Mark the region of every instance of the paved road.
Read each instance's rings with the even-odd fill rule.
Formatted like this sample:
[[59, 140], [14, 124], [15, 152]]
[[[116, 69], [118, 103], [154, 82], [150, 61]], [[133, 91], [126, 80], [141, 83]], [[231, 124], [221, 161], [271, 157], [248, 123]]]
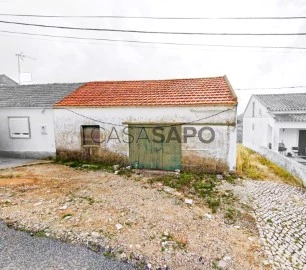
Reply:
[[10, 168], [23, 165], [36, 161], [37, 160], [31, 159], [21, 159], [13, 158], [1, 157], [0, 155], [0, 169]]
[[45, 238], [32, 237], [26, 233], [10, 229], [4, 224], [0, 222], [0, 269], [4, 269], [8, 270], [13, 269], [23, 270], [54, 269], [63, 269], [67, 270], [72, 269], [89, 269], [117, 270], [133, 269], [127, 265], [108, 259], [101, 255], [89, 250], [84, 247], [71, 245], [54, 240]]

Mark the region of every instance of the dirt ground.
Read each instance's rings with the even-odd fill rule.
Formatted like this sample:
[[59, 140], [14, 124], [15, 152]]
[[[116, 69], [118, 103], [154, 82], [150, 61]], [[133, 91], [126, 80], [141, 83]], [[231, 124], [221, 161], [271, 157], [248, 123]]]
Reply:
[[211, 211], [200, 202], [194, 199], [192, 205], [185, 203], [185, 198], [179, 192], [169, 193], [165, 192], [161, 184], [155, 183], [153, 187], [146, 181], [145, 177], [135, 175], [129, 178], [100, 171], [95, 172], [76, 170], [63, 165], [53, 164], [46, 164], [0, 170], [0, 218], [18, 228], [36, 232], [40, 236], [54, 237], [74, 243], [82, 243], [109, 256], [114, 256], [122, 260], [146, 269], [263, 269], [263, 259], [258, 237], [237, 226], [225, 224], [223, 219], [217, 214], [211, 216]]

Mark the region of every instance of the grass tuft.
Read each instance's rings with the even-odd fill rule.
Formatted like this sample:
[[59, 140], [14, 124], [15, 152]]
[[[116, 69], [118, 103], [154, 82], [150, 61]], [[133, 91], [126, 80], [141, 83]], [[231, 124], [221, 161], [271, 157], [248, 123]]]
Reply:
[[289, 184], [301, 186], [299, 179], [281, 167], [272, 162], [256, 152], [241, 145], [237, 145], [237, 160], [236, 164], [237, 168], [237, 176], [248, 178], [260, 180], [264, 180], [270, 178], [274, 176], [278, 177], [282, 182]]
[[[158, 182], [182, 192], [186, 195], [192, 194], [203, 200], [211, 209], [214, 214], [222, 203], [230, 203], [234, 200], [232, 194], [227, 191], [222, 191], [218, 190], [218, 186], [220, 183], [215, 174], [198, 174], [187, 172], [183, 172], [177, 176], [168, 174], [149, 178], [150, 183]], [[228, 181], [233, 182], [233, 176], [229, 175], [228, 176], [224, 176], [224, 180], [231, 179]]]
[[198, 174], [203, 174], [210, 173], [208, 174], [228, 172], [228, 167], [225, 162], [221, 160], [212, 158], [206, 158], [195, 155], [190, 155], [186, 156], [183, 156], [182, 161], [183, 167], [183, 171]]

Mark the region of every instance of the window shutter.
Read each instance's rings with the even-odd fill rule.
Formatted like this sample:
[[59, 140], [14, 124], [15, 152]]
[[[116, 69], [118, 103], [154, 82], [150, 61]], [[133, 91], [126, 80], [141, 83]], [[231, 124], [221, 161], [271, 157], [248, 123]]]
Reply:
[[28, 117], [10, 117], [9, 120], [10, 134], [11, 138], [30, 138], [29, 119]]

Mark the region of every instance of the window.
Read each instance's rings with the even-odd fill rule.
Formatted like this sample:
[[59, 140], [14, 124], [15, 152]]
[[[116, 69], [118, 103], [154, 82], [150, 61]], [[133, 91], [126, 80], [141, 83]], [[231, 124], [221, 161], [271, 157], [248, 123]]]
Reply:
[[82, 126], [82, 145], [85, 146], [89, 146], [100, 145], [100, 127], [97, 125], [86, 125]]
[[9, 124], [10, 138], [23, 138], [27, 139], [30, 138], [30, 130], [29, 117], [10, 117], [8, 118]]
[[255, 117], [255, 102], [253, 102], [252, 105], [252, 117]]

